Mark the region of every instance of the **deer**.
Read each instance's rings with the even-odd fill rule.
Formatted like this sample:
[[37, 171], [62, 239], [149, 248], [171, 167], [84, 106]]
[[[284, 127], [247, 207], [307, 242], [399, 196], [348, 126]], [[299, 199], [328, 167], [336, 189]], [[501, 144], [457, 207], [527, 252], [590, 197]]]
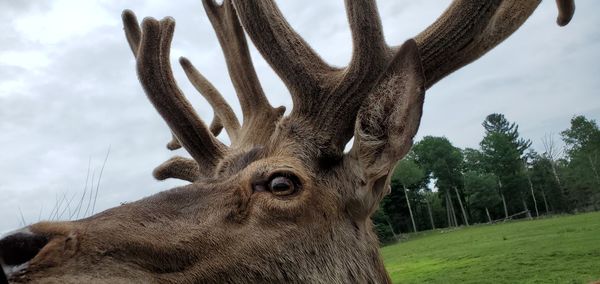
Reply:
[[[0, 240], [1, 283], [103, 283], [392, 283], [379, 253], [379, 244], [370, 219], [382, 199], [390, 190], [390, 177], [395, 165], [409, 150], [419, 127], [426, 90], [451, 73], [481, 57], [511, 35], [528, 19], [539, 4], [540, 0], [455, 0], [436, 21], [416, 36], [398, 45], [389, 45], [385, 42], [375, 0], [344, 1], [352, 38], [352, 57], [347, 67], [338, 67], [327, 64], [288, 23], [273, 0], [202, 0], [203, 5], [225, 56], [227, 68], [242, 110], [242, 123], [216, 88], [183, 56], [179, 61], [189, 80], [214, 109], [214, 118], [208, 125], [200, 118], [177, 85], [170, 62], [170, 48], [176, 21], [168, 17], [161, 20], [146, 17], [140, 24], [132, 11], [126, 9], [122, 15], [126, 39], [135, 58], [137, 75], [147, 97], [171, 130], [173, 138], [166, 146], [171, 150], [183, 148], [191, 158], [176, 156], [157, 166], [152, 175], [159, 180], [171, 178], [184, 180], [190, 183], [79, 220], [35, 223], [10, 234]], [[253, 66], [246, 35], [285, 84], [292, 98], [293, 108], [286, 116], [284, 107], [274, 107], [269, 103]], [[575, 6], [573, 0], [558, 0], [558, 25], [566, 25], [572, 18]], [[223, 129], [232, 142], [227, 146], [216, 137]]]

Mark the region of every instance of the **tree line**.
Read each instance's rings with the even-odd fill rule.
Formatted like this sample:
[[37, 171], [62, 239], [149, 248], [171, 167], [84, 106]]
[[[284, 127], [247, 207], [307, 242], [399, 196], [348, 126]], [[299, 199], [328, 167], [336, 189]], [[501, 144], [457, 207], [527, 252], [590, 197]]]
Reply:
[[565, 146], [560, 148], [552, 135], [546, 135], [542, 140], [544, 148], [540, 154], [532, 148], [530, 140], [520, 137], [517, 124], [507, 120], [503, 114], [494, 113], [487, 116], [483, 124], [485, 134], [479, 145], [479, 149], [455, 147], [446, 137], [426, 136], [415, 144], [407, 156], [396, 165], [391, 181], [391, 193], [383, 199], [378, 210], [373, 216], [376, 232], [383, 243], [393, 241], [399, 234], [441, 228], [472, 225], [478, 223], [488, 223], [521, 218], [536, 218], [545, 215], [586, 211], [596, 211], [600, 209], [600, 130], [595, 120], [580, 116], [572, 117], [570, 127], [559, 134]]

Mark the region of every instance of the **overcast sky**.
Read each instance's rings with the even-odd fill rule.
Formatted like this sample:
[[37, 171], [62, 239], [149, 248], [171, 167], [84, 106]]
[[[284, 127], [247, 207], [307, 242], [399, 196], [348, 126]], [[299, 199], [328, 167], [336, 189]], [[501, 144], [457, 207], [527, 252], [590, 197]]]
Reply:
[[[123, 34], [120, 16], [122, 9], [129, 8], [136, 12], [139, 18], [172, 16], [178, 21], [172, 51], [172, 61], [179, 84], [206, 122], [212, 118], [212, 111], [191, 86], [176, 63], [177, 57], [185, 55], [213, 82], [240, 113], [219, 46], [199, 0], [169, 1], [63, 0], [43, 1], [0, 0], [0, 156], [0, 233], [49, 217], [57, 203], [63, 203], [59, 214], [65, 219], [77, 204], [84, 189], [89, 163], [92, 167], [88, 177], [97, 180], [106, 154], [110, 146], [110, 154], [100, 182], [96, 212], [161, 191], [183, 183], [174, 181], [156, 182], [150, 175], [154, 167], [173, 155], [163, 147], [170, 137], [169, 131], [145, 97], [135, 75], [134, 61]], [[428, 91], [419, 138], [428, 135], [446, 136], [458, 147], [477, 147], [483, 135], [481, 124], [486, 115], [495, 112], [504, 113], [508, 119], [519, 124], [522, 136], [531, 139], [536, 150], [541, 150], [540, 138], [546, 133], [558, 133], [567, 128], [572, 115], [581, 114], [600, 120], [600, 29], [600, 1], [580, 0], [573, 23], [561, 29], [555, 23], [556, 12], [554, 1], [544, 1], [524, 26], [505, 42], [481, 59], [446, 78]], [[342, 0], [319, 1], [280, 1], [280, 7], [290, 23], [328, 62], [340, 66], [346, 65], [351, 55], [350, 37]], [[448, 7], [450, 0], [391, 0], [378, 2], [388, 44], [398, 44], [422, 30]], [[284, 86], [252, 46], [252, 55], [262, 84], [274, 106], [284, 105], [291, 109], [291, 100]]]

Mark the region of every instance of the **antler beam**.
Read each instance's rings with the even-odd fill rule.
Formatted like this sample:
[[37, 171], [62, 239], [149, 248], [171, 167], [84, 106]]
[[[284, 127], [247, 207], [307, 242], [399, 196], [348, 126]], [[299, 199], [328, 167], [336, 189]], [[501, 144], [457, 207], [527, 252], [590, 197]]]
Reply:
[[327, 75], [336, 70], [324, 62], [319, 56], [291, 27], [287, 22], [274, 2], [270, 0], [263, 1], [234, 1], [234, 5], [244, 28], [261, 54], [281, 78], [291, 92], [295, 108], [301, 105], [300, 97], [319, 94], [325, 82], [323, 76]]
[[[415, 38], [419, 46], [427, 80], [426, 87], [428, 88], [447, 75], [479, 58], [507, 38], [522, 25], [539, 5], [540, 0], [457, 0], [430, 26]], [[575, 8], [573, 0], [556, 0], [560, 14], [557, 20], [559, 25], [564, 26], [571, 20]]]

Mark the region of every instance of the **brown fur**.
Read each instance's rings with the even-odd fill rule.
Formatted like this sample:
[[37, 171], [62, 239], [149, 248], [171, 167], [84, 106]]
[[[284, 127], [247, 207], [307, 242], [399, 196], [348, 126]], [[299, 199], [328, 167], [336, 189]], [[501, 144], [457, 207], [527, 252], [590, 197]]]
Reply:
[[[384, 42], [382, 28], [374, 1], [345, 1], [353, 39], [353, 57], [348, 67], [338, 68], [327, 65], [287, 23], [271, 0], [225, 1], [221, 6], [212, 0], [204, 0], [205, 8], [223, 49], [230, 75], [241, 103], [244, 117], [241, 125], [219, 92], [184, 58], [181, 63], [191, 81], [215, 109], [215, 118], [210, 130], [197, 115], [175, 83], [169, 61], [169, 50], [174, 28], [173, 19], [145, 19], [140, 27], [132, 11], [125, 11], [123, 17], [127, 39], [136, 59], [139, 79], [148, 97], [172, 130], [174, 137], [168, 148], [184, 147], [194, 159], [175, 157], [158, 167], [154, 173], [158, 179], [173, 178], [189, 180], [192, 184], [160, 193], [154, 196], [108, 210], [86, 219], [69, 222], [36, 224], [29, 227], [33, 233], [49, 237], [50, 241], [30, 263], [28, 268], [12, 278], [13, 282], [66, 283], [106, 282], [116, 283], [390, 283], [378, 251], [378, 243], [369, 218], [388, 191], [390, 175], [396, 162], [408, 152], [420, 122], [425, 90], [448, 74], [481, 56], [515, 31], [536, 8], [538, 0], [458, 0], [431, 26], [415, 38], [392, 48]], [[289, 116], [283, 117], [284, 108], [272, 108], [262, 91], [250, 59], [244, 30], [290, 90], [295, 105]], [[272, 176], [292, 177], [300, 188], [290, 195], [280, 196], [263, 189]], [[223, 126], [233, 142], [227, 147], [215, 138]], [[349, 154], [342, 151], [352, 136], [356, 139]]]

